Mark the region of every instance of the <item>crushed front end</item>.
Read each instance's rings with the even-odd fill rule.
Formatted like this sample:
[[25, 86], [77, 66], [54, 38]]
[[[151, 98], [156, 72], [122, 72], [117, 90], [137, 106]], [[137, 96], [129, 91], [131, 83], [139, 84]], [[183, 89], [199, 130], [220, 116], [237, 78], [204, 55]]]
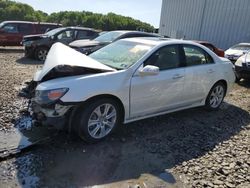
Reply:
[[68, 89], [69, 88], [58, 88], [60, 89], [46, 90], [41, 91], [37, 90], [35, 91], [35, 95], [30, 101], [30, 110], [32, 114], [33, 119], [42, 125], [51, 126], [61, 130], [67, 128], [67, 126], [69, 119], [71, 109], [74, 105], [68, 105], [63, 103], [60, 99], [62, 97], [67, 93]]
[[52, 126], [60, 130], [66, 129], [68, 124], [70, 113], [72, 105], [66, 105], [60, 104], [60, 102], [52, 104], [48, 104], [44, 105], [39, 104], [33, 99], [32, 98], [30, 105], [31, 113], [32, 111], [32, 116], [33, 120], [34, 120], [40, 124], [47, 126]]

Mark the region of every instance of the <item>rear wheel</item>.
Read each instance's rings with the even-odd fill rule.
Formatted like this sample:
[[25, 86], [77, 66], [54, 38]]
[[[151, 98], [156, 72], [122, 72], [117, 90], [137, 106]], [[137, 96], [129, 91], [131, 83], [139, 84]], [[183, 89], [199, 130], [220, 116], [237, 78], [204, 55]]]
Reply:
[[217, 110], [220, 106], [222, 103], [226, 93], [226, 89], [225, 85], [221, 82], [220, 82], [216, 84], [215, 84], [210, 91], [207, 97], [206, 102], [206, 107], [210, 110]]
[[36, 51], [35, 55], [36, 59], [40, 60], [41, 61], [45, 61], [46, 57], [48, 53], [48, 48], [44, 47], [39, 47]]
[[77, 110], [77, 125], [75, 130], [80, 137], [82, 139], [88, 142], [89, 142], [93, 143], [101, 140], [105, 138], [112, 133], [117, 126], [121, 123], [121, 112], [119, 104], [118, 104], [115, 100], [111, 99], [106, 98], [108, 99], [100, 99], [91, 103], [88, 104], [81, 107]]

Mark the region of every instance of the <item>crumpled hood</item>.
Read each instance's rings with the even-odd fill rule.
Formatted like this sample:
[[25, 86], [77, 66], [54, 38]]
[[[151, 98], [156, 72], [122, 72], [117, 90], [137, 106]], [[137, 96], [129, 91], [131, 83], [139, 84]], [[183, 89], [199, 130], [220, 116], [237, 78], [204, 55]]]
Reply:
[[250, 63], [250, 54], [246, 54], [242, 56], [237, 60], [243, 61], [241, 62], [245, 63]]
[[71, 47], [91, 47], [100, 45], [101, 43], [97, 41], [93, 40], [77, 40], [72, 42], [68, 45]]
[[225, 52], [226, 55], [230, 55], [239, 56], [243, 55], [244, 51], [241, 50], [229, 49]]
[[115, 71], [115, 69], [113, 69], [89, 57], [63, 44], [58, 42], [53, 45], [50, 50], [45, 61], [43, 68], [35, 74], [34, 79], [34, 81], [41, 81], [51, 70], [59, 65], [65, 65], [81, 67], [90, 69], [94, 70], [107, 71]]

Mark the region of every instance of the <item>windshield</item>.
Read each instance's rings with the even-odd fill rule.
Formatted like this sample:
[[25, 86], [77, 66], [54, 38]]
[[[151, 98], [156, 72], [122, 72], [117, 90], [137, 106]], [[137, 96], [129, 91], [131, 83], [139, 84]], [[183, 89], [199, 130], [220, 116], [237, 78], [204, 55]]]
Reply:
[[58, 28], [51, 30], [45, 33], [45, 35], [52, 36], [61, 31], [65, 29], [66, 28]]
[[123, 34], [125, 32], [119, 31], [113, 31], [105, 33], [100, 36], [99, 36], [93, 40], [100, 42], [111, 42], [113, 41]]
[[154, 46], [152, 45], [135, 42], [121, 40], [113, 43], [89, 55], [92, 58], [98, 61], [99, 62], [104, 64], [110, 67], [120, 70], [129, 68], [129, 67], [135, 63], [147, 52]]
[[250, 45], [245, 45], [241, 44], [243, 45], [236, 45], [231, 48], [231, 49], [238, 50], [249, 51], [250, 49]]

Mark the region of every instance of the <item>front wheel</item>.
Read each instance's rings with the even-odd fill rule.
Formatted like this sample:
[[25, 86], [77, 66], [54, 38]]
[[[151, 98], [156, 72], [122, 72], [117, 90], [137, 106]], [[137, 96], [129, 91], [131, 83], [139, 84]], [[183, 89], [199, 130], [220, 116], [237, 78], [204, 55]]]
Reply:
[[44, 47], [40, 47], [36, 50], [35, 55], [36, 59], [38, 59], [40, 61], [45, 61], [46, 58], [48, 53], [48, 48]]
[[206, 101], [206, 105], [207, 109], [212, 110], [217, 110], [220, 106], [222, 103], [226, 93], [226, 88], [224, 84], [220, 82], [216, 84], [215, 84], [210, 91], [207, 97]]
[[119, 104], [114, 100], [112, 99], [100, 99], [98, 100], [90, 103], [81, 107], [77, 110], [77, 125], [75, 130], [80, 137], [82, 139], [88, 142], [93, 143], [101, 140], [105, 138], [112, 133], [117, 126], [121, 123], [121, 112]]

